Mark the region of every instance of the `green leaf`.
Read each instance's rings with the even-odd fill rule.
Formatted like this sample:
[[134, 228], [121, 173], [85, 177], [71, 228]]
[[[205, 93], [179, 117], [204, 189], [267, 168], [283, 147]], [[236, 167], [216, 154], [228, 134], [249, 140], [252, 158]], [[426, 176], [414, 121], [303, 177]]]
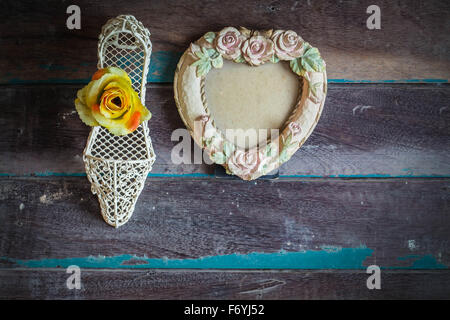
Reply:
[[313, 47], [309, 47], [301, 58], [301, 64], [302, 68], [306, 70], [307, 72], [311, 72], [314, 71], [319, 72], [323, 71], [324, 65], [323, 61], [321, 57], [318, 49]]
[[305, 43], [304, 46], [305, 49], [302, 57], [290, 61], [290, 66], [292, 71], [300, 76], [304, 76], [305, 72], [312, 72], [314, 71], [319, 72], [323, 71], [324, 67], [324, 63], [317, 48], [312, 47], [307, 43]]
[[217, 50], [213, 49], [209, 48], [211, 49], [206, 49], [206, 55], [212, 59], [215, 59], [219, 57], [220, 56], [221, 56], [219, 52]]
[[212, 154], [211, 153], [211, 157], [210, 155], [212, 161], [218, 164], [224, 164], [226, 162], [226, 158], [224, 154], [221, 152], [216, 152]]
[[235, 58], [234, 62], [239, 63], [244, 63], [245, 61], [245, 60], [242, 55], [240, 56], [236, 59]]
[[216, 34], [213, 32], [209, 32], [205, 34], [204, 37], [207, 42], [212, 43], [215, 38]]
[[234, 151], [234, 145], [232, 144], [225, 140], [223, 148], [223, 152], [227, 159], [228, 158], [229, 158]]
[[204, 54], [200, 51], [196, 51], [194, 54], [200, 59], [203, 59], [204, 58]]
[[197, 69], [200, 73], [200, 76], [204, 76], [210, 71], [211, 67], [211, 63], [209, 61], [199, 66], [201, 70]]
[[289, 160], [288, 154], [287, 152], [287, 148], [283, 148], [283, 149], [280, 154], [279, 157], [279, 161], [282, 163], [287, 162], [285, 161]]
[[223, 59], [221, 55], [218, 56], [218, 57], [212, 60], [212, 66], [215, 68], [222, 68], [223, 66]]
[[280, 60], [276, 55], [275, 53], [271, 58], [270, 62], [271, 61], [273, 63], [278, 63]]
[[203, 145], [207, 147], [208, 148], [209, 148], [213, 140], [213, 137], [212, 137], [205, 139], [204, 137], [203, 140]]
[[272, 148], [271, 144], [267, 144], [266, 146], [265, 153], [266, 156], [270, 157], [272, 153]]
[[204, 76], [209, 72], [212, 67], [217, 68], [221, 68], [223, 65], [223, 59], [219, 52], [214, 49], [208, 49], [204, 47], [201, 47], [201, 51], [196, 51], [195, 55], [200, 58], [191, 65], [197, 66], [196, 73], [198, 77]]
[[292, 139], [292, 135], [290, 133], [284, 142], [284, 146], [287, 147], [290, 143]]
[[293, 72], [300, 76], [302, 76], [302, 69], [300, 64], [299, 61], [300, 58], [298, 58], [290, 61], [290, 67]]
[[205, 59], [198, 59], [200, 60], [196, 60], [196, 61], [192, 63], [192, 66], [199, 66], [197, 65], [201, 64], [205, 62]]
[[310, 85], [309, 88], [310, 92], [317, 98], [318, 98], [317, 90], [320, 88], [321, 82], [317, 82], [315, 83]]
[[211, 68], [211, 64], [210, 60], [200, 59], [202, 60], [198, 60], [191, 65], [193, 65], [197, 66], [196, 73], [198, 77], [201, 77], [205, 75], [209, 72]]

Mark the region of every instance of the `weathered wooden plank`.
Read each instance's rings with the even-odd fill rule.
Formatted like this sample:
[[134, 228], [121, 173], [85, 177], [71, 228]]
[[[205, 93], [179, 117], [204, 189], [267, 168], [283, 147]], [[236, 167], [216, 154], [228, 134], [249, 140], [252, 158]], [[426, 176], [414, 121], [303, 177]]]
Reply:
[[[279, 171], [282, 176], [402, 177], [450, 176], [450, 110], [448, 106], [450, 99], [450, 87], [446, 85], [335, 85], [330, 85], [322, 117], [310, 138], [291, 160], [283, 165]], [[0, 173], [7, 175], [83, 174], [84, 168], [81, 157], [87, 138], [89, 130], [79, 119], [74, 108], [73, 101], [79, 86], [67, 85], [41, 85], [37, 86], [0, 86], [0, 104], [3, 108], [0, 117], [2, 132], [0, 136]], [[171, 159], [171, 151], [178, 141], [171, 141], [172, 131], [184, 127], [174, 103], [172, 86], [168, 85], [159, 86], [151, 85], [147, 92], [147, 105], [154, 115], [149, 123], [157, 159], [151, 174], [199, 174], [212, 173], [213, 169], [205, 164], [174, 164]]]
[[338, 81], [374, 81], [395, 79], [401, 81], [417, 79], [449, 81], [450, 77], [450, 27], [448, 20], [450, 5], [447, 1], [395, 1], [381, 0], [376, 3], [381, 9], [381, 30], [367, 30], [366, 21], [369, 16], [365, 10], [374, 3], [370, 0], [330, 2], [325, 0], [315, 1], [225, 1], [172, 1], [169, 5], [164, 1], [116, 1], [114, 6], [90, 0], [76, 1], [81, 9], [81, 30], [68, 30], [66, 26], [66, 9], [69, 4], [63, 1], [50, 1], [44, 6], [39, 6], [33, 1], [10, 1], [0, 2], [0, 39], [2, 46], [0, 53], [0, 83], [49, 82], [80, 82], [89, 78], [96, 66], [97, 37], [103, 24], [110, 18], [122, 13], [133, 14], [151, 30], [155, 54], [148, 80], [159, 82], [172, 81], [176, 61], [188, 44], [209, 30], [218, 30], [227, 25], [244, 26], [257, 29], [268, 28], [289, 28], [297, 31], [307, 40], [319, 48], [327, 62], [329, 78]]
[[233, 268], [332, 269], [359, 269], [375, 263], [383, 268], [438, 269], [448, 267], [450, 262], [449, 242], [450, 238], [450, 183], [448, 179], [375, 179], [371, 180], [313, 179], [298, 181], [287, 180], [250, 182], [233, 180], [195, 179], [148, 179], [130, 222], [117, 230], [106, 225], [101, 218], [97, 200], [90, 192], [90, 185], [85, 177], [66, 178], [0, 178], [0, 265], [4, 267], [66, 267], [72, 264], [93, 268]]
[[[255, 299], [283, 299], [296, 300], [319, 299], [448, 299], [450, 295], [450, 273], [446, 271], [381, 271], [381, 290], [369, 290], [366, 286], [367, 274], [363, 271], [326, 271], [255, 271], [155, 270], [109, 270], [81, 269], [81, 290], [68, 290], [66, 284], [68, 276], [64, 269], [0, 269], [0, 299], [187, 299], [191, 300], [200, 299], [212, 300], [217, 299], [234, 299], [238, 300]], [[179, 315], [183, 314], [184, 308], [180, 308]]]

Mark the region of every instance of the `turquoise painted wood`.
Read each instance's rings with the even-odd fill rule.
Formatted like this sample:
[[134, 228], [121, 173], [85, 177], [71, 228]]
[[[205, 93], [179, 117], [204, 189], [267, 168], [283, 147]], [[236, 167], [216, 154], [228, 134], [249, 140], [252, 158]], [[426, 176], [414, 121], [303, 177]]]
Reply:
[[[152, 53], [150, 65], [147, 80], [148, 83], [172, 83], [175, 70], [182, 52], [161, 51], [157, 51]], [[376, 80], [354, 79], [332, 79], [328, 79], [328, 83], [348, 84], [367, 83], [402, 83], [407, 84], [430, 83], [448, 83], [448, 79], [429, 79], [425, 78], [421, 79], [380, 79]], [[91, 80], [88, 78], [80, 78], [76, 79], [70, 78], [51, 78], [44, 80], [31, 80], [16, 78], [6, 78], [3, 82], [10, 85], [21, 84], [49, 84], [53, 83], [58, 84], [86, 84]], [[73, 70], [77, 70], [77, 67], [66, 65], [68, 66], [43, 65], [38, 66], [45, 71], [66, 70], [69, 72]]]
[[91, 193], [86, 177], [41, 177], [31, 178], [11, 177], [2, 179], [0, 186], [0, 209], [3, 222], [0, 226], [0, 242], [3, 248], [0, 253], [0, 268], [63, 268], [73, 264], [86, 268], [249, 269], [362, 269], [374, 264], [386, 269], [414, 270], [419, 269], [448, 269], [450, 260], [445, 245], [448, 240], [448, 179], [339, 179], [314, 179], [295, 181], [288, 180], [245, 182], [235, 180], [156, 178], [147, 181], [131, 222], [118, 230], [107, 228], [99, 215], [97, 199]]
[[117, 1], [111, 8], [93, 0], [80, 0], [76, 3], [82, 8], [82, 28], [78, 30], [68, 30], [64, 22], [67, 5], [64, 1], [50, 1], [44, 10], [39, 10], [30, 2], [21, 2], [13, 5], [6, 2], [0, 11], [0, 32], [3, 49], [0, 53], [0, 84], [36, 83], [84, 83], [92, 74], [96, 67], [96, 54], [98, 34], [106, 20], [124, 12], [135, 15], [152, 33], [154, 57], [149, 80], [156, 82], [171, 82], [176, 62], [185, 48], [207, 31], [217, 31], [226, 26], [245, 26], [257, 29], [282, 28], [295, 30], [307, 41], [319, 48], [328, 65], [328, 75], [333, 83], [413, 83], [430, 82], [437, 83], [448, 82], [450, 66], [449, 45], [446, 37], [449, 33], [448, 18], [450, 7], [447, 1], [435, 0], [424, 1], [409, 5], [402, 1], [383, 1], [379, 4], [382, 10], [382, 26], [380, 30], [369, 30], [364, 21], [370, 16], [365, 12], [370, 3], [363, 1], [347, 0], [331, 6], [328, 0], [304, 1], [249, 1], [229, 0], [225, 6], [222, 0], [194, 1], [187, 5], [181, 0], [174, 0], [169, 7], [164, 1]]
[[[377, 174], [368, 174], [360, 175], [362, 174], [336, 175], [323, 176], [317, 175], [304, 175], [284, 174], [280, 174], [278, 178], [285, 179], [298, 179], [321, 178], [334, 178], [338, 179], [347, 178], [356, 178], [354, 179], [369, 178], [371, 179], [376, 178], [450, 178], [450, 175], [417, 175], [413, 174], [403, 175]], [[6, 173], [0, 173], [0, 177], [85, 177], [86, 173], [76, 172], [71, 173], [65, 172], [51, 172], [38, 172], [22, 174]], [[182, 173], [178, 174], [150, 173], [146, 176], [151, 179], [152, 178], [214, 178], [215, 174], [201, 173]]]
[[[82, 1], [84, 30], [68, 31], [52, 18], [65, 10], [66, 2], [56, 2], [32, 18], [29, 3], [7, 4], [0, 13], [5, 23], [1, 25], [0, 82], [3, 86], [5, 111], [0, 117], [4, 130], [0, 143], [9, 154], [0, 156], [2, 180], [0, 186], [0, 272], [57, 272], [73, 264], [82, 268], [126, 271], [148, 269], [191, 269], [216, 269], [220, 271], [244, 269], [270, 269], [274, 278], [283, 273], [280, 269], [313, 270], [364, 270], [370, 264], [378, 264], [384, 270], [400, 270], [407, 274], [416, 274], [417, 270], [432, 270], [435, 282], [449, 272], [449, 178], [447, 161], [448, 110], [449, 54], [447, 36], [449, 5], [443, 2], [431, 1], [418, 6], [395, 2], [383, 6], [384, 30], [367, 32], [362, 24], [366, 3], [348, 0], [336, 7], [321, 1], [316, 3], [289, 1], [279, 3], [247, 1], [239, 13], [223, 10], [213, 1], [192, 4], [198, 14], [193, 26], [190, 6], [175, 1], [170, 15], [164, 1], [120, 1], [115, 9], [87, 1]], [[159, 29], [152, 30], [154, 45], [148, 76], [150, 92], [147, 97], [156, 117], [153, 134], [156, 151], [167, 160], [170, 146], [168, 132], [182, 125], [173, 103], [171, 84], [182, 50], [205, 31], [218, 29], [226, 23], [262, 27], [291, 27], [314, 40], [326, 59], [336, 94], [329, 96], [331, 102], [313, 137], [315, 144], [289, 164], [294, 166], [281, 175], [277, 183], [223, 181], [219, 186], [210, 172], [168, 169], [169, 162], [162, 163], [157, 171], [151, 173], [133, 219], [123, 229], [111, 230], [98, 218], [99, 209], [80, 165], [81, 141], [86, 133], [75, 115], [67, 115], [73, 108], [74, 87], [59, 84], [76, 84], [77, 89], [90, 81], [88, 75], [96, 69], [95, 55], [97, 36], [104, 18], [113, 16], [120, 7], [127, 7], [148, 26], [158, 23]], [[10, 169], [16, 163], [22, 169], [45, 158], [50, 163], [21, 174]], [[308, 157], [317, 170], [294, 170], [304, 159]], [[358, 88], [362, 84], [374, 84], [370, 93], [364, 88], [350, 98], [348, 88]], [[24, 285], [39, 297], [39, 280]], [[353, 109], [368, 104], [376, 106], [364, 114]], [[375, 127], [384, 132], [380, 134], [365, 129]], [[300, 12], [309, 12], [302, 20], [297, 19]], [[362, 171], [357, 165], [370, 162]], [[323, 166], [325, 174], [317, 174]], [[214, 200], [209, 192], [216, 191]]]
[[[321, 250], [311, 250], [299, 252], [289, 252], [283, 251], [276, 253], [265, 253], [255, 252], [247, 254], [234, 254], [202, 257], [197, 259], [182, 259], [150, 258], [129, 254], [114, 256], [95, 256], [72, 258], [31, 260], [25, 260], [1, 257], [0, 260], [13, 264], [18, 267], [37, 268], [65, 268], [74, 265], [84, 268], [95, 268], [102, 269], [106, 268], [121, 269], [151, 268], [164, 269], [361, 269], [365, 270], [364, 261], [373, 254], [373, 250], [365, 247], [357, 248], [341, 248], [325, 247]], [[432, 255], [410, 255], [403, 257], [397, 258], [408, 262], [407, 266], [379, 266], [383, 269], [410, 270], [421, 269], [449, 269], [449, 267], [440, 263]]]
[[[282, 179], [331, 178], [450, 178], [450, 156], [447, 152], [450, 138], [450, 110], [446, 106], [450, 93], [448, 84], [330, 84], [322, 116], [313, 134], [291, 159], [280, 168], [280, 175]], [[0, 175], [7, 177], [51, 177], [84, 176], [84, 167], [81, 157], [90, 129], [80, 121], [73, 104], [74, 96], [81, 85], [24, 85], [20, 86], [1, 86], [0, 91], [0, 103], [8, 111], [0, 115], [3, 131], [0, 140], [3, 151], [0, 155]], [[149, 123], [151, 135], [158, 156], [149, 177], [211, 178], [214, 168], [205, 164], [176, 164], [171, 159], [171, 151], [182, 139], [170, 140], [174, 130], [184, 128], [174, 102], [172, 84], [152, 85], [147, 88], [146, 103], [154, 116]], [[184, 132], [183, 140], [191, 139], [188, 133]]]

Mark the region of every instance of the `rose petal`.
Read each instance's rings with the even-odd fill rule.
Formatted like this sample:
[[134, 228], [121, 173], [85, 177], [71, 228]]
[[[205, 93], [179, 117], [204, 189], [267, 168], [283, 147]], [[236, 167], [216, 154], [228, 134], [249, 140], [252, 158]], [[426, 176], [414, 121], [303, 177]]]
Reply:
[[132, 84], [131, 79], [130, 79], [128, 74], [123, 70], [119, 68], [115, 67], [108, 67], [107, 70], [107, 72], [118, 76], [121, 78], [126, 80], [130, 85]]
[[[131, 81], [125, 71], [115, 67], [109, 67], [104, 69], [99, 70], [94, 74], [90, 83], [82, 89], [77, 92], [77, 98], [75, 101], [75, 106], [83, 122], [88, 125], [93, 126], [100, 125], [106, 128], [112, 133], [116, 135], [124, 135], [134, 131], [142, 122], [151, 118], [151, 114], [141, 102], [137, 92], [131, 87]], [[116, 101], [116, 99], [120, 99], [120, 103]]]
[[151, 112], [142, 104], [140, 99], [136, 92], [133, 91], [132, 94], [132, 99], [135, 111], [139, 111], [141, 115], [140, 122], [141, 123], [145, 121], [147, 121], [151, 119]]
[[99, 124], [95, 119], [92, 114], [91, 109], [88, 108], [85, 104], [81, 102], [81, 100], [77, 98], [75, 101], [75, 106], [79, 116], [83, 123], [84, 123], [89, 126], [98, 126]]
[[135, 111], [131, 116], [126, 125], [127, 129], [131, 132], [133, 132], [140, 124], [141, 113], [139, 111]]
[[108, 70], [104, 69], [100, 69], [96, 71], [92, 77], [91, 80], [97, 80], [101, 78], [106, 72]]
[[221, 30], [218, 34], [215, 40], [215, 46], [217, 50], [225, 59], [233, 60], [237, 59], [241, 55], [240, 48], [244, 38], [241, 34], [236, 28], [232, 27], [228, 27]]
[[99, 102], [102, 94], [103, 94], [104, 89], [107, 84], [115, 79], [119, 79], [119, 77], [118, 76], [113, 74], [108, 73], [104, 75], [100, 78], [101, 79], [91, 81], [87, 86], [86, 89], [86, 104], [87, 106], [91, 106], [94, 104]]

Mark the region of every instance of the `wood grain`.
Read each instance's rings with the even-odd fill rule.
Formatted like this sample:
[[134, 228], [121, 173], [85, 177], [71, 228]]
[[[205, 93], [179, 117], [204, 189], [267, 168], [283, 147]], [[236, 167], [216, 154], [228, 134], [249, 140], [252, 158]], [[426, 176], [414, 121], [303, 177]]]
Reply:
[[[447, 106], [450, 99], [450, 87], [446, 85], [335, 85], [330, 85], [322, 116], [313, 134], [291, 160], [283, 165], [280, 170], [281, 175], [332, 177], [417, 177], [450, 176], [450, 110]], [[0, 86], [0, 105], [4, 106], [0, 118], [2, 133], [0, 137], [0, 173], [10, 175], [84, 174], [84, 168], [81, 156], [90, 130], [79, 119], [74, 107], [73, 101], [80, 86], [68, 85], [21, 86]], [[213, 173], [213, 168], [205, 164], [174, 164], [171, 159], [172, 149], [180, 140], [171, 141], [171, 135], [175, 129], [184, 127], [174, 103], [172, 87], [168, 85], [148, 86], [146, 104], [154, 115], [149, 124], [157, 159], [151, 174], [182, 174]]]
[[[446, 1], [376, 1], [381, 9], [381, 30], [367, 30], [366, 25], [368, 0], [264, 1], [172, 1], [118, 0], [112, 5], [102, 1], [82, 0], [75, 3], [81, 7], [81, 30], [66, 29], [68, 2], [52, 0], [40, 5], [32, 1], [0, 1], [0, 128], [0, 285], [0, 299], [342, 299], [448, 299], [450, 295], [450, 130], [450, 85], [421, 84], [415, 82], [447, 82], [450, 78], [450, 3]], [[328, 76], [331, 82], [384, 82], [380, 84], [330, 84], [322, 118], [311, 137], [292, 159], [280, 168], [281, 179], [249, 182], [213, 178], [213, 167], [202, 164], [173, 164], [170, 153], [178, 141], [170, 141], [173, 130], [184, 127], [174, 104], [171, 82], [177, 61], [189, 43], [209, 31], [216, 31], [230, 25], [259, 29], [274, 28], [293, 29], [319, 49], [327, 63]], [[86, 178], [81, 156], [90, 129], [80, 122], [73, 105], [76, 91], [86, 83], [96, 68], [98, 33], [108, 19], [124, 13], [134, 14], [152, 33], [153, 50], [146, 104], [153, 113], [150, 129], [157, 160], [129, 223], [117, 230], [106, 225], [101, 218], [99, 205]], [[66, 287], [65, 265], [78, 262], [82, 267], [82, 290], [69, 291]], [[365, 267], [374, 264], [382, 267], [382, 290], [367, 290]], [[403, 86], [385, 82], [409, 83]]]
[[[126, 254], [164, 261], [169, 268], [172, 259], [194, 259], [210, 256], [225, 261], [228, 254], [276, 253], [305, 252], [304, 260], [317, 251], [324, 251], [324, 260], [291, 262], [290, 267], [322, 268], [330, 265], [325, 259], [336, 256], [326, 253], [347, 248], [372, 252], [361, 260], [349, 263], [355, 270], [375, 263], [384, 268], [404, 268], [423, 269], [446, 268], [450, 263], [449, 245], [450, 237], [450, 184], [448, 179], [382, 179], [370, 180], [314, 179], [299, 181], [288, 180], [247, 182], [234, 180], [178, 179], [148, 179], [130, 222], [117, 230], [106, 225], [102, 219], [96, 197], [91, 194], [89, 183], [85, 177], [61, 178], [0, 178], [0, 265], [4, 267], [25, 265], [31, 259], [42, 262], [41, 266], [61, 264], [47, 260], [95, 257], [99, 256], [114, 257]], [[260, 259], [266, 268], [276, 267], [276, 260]], [[101, 259], [97, 267], [114, 267]], [[207, 264], [200, 260], [194, 267], [201, 268]], [[342, 253], [343, 260], [353, 258]], [[215, 264], [218, 269], [228, 264]], [[235, 264], [228, 268], [240, 268]]]
[[124, 13], [133, 14], [152, 31], [154, 59], [148, 80], [158, 82], [172, 81], [176, 60], [189, 44], [208, 31], [217, 31], [226, 26], [244, 26], [255, 29], [274, 28], [294, 29], [313, 45], [319, 48], [328, 65], [327, 69], [330, 80], [362, 81], [396, 80], [403, 82], [414, 79], [440, 79], [447, 82], [450, 78], [450, 27], [448, 20], [450, 5], [449, 1], [395, 1], [381, 0], [377, 2], [381, 9], [381, 30], [369, 30], [366, 26], [367, 14], [365, 9], [374, 2], [367, 0], [362, 1], [348, 0], [337, 3], [324, 0], [316, 1], [224, 1], [171, 1], [169, 5], [164, 1], [116, 1], [113, 6], [102, 2], [87, 0], [77, 2], [81, 9], [81, 30], [67, 30], [66, 25], [66, 9], [69, 4], [63, 1], [48, 1], [45, 6], [38, 6], [35, 2], [7, 0], [0, 3], [0, 39], [2, 47], [0, 54], [0, 84], [82, 82], [88, 80], [97, 66], [97, 40], [102, 26], [108, 19]]
[[[68, 275], [64, 269], [0, 269], [0, 299], [186, 299], [190, 300], [201, 299], [211, 300], [220, 299], [244, 300], [249, 299], [281, 299], [298, 300], [321, 299], [449, 299], [450, 271], [400, 271], [383, 271], [381, 275], [381, 290], [368, 290], [366, 286], [367, 274], [363, 271], [327, 271], [236, 271], [196, 270], [109, 270], [81, 269], [81, 290], [70, 290], [65, 286]], [[183, 313], [184, 307], [178, 313]]]

